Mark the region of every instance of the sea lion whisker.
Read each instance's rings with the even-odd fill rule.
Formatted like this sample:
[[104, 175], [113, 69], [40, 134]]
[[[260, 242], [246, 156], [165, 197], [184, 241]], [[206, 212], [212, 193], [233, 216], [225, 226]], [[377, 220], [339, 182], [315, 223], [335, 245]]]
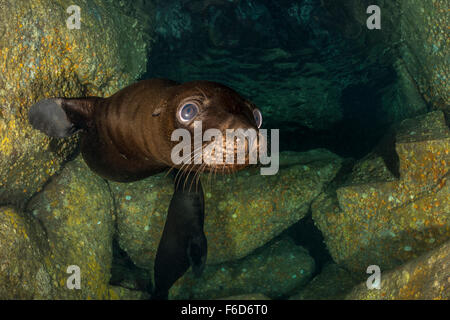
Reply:
[[214, 170], [214, 180], [217, 181], [217, 175], [218, 167], [216, 166]]
[[[193, 183], [195, 179], [196, 174], [198, 171], [198, 170], [194, 172], [194, 177], [192, 177], [191, 182], [189, 186], [188, 192], [191, 192], [191, 188]], [[186, 184], [186, 181], [185, 182]]]
[[195, 163], [196, 155], [194, 155], [194, 159], [193, 163], [189, 164], [182, 173], [180, 177], [180, 181], [181, 179], [181, 177], [185, 176], [186, 178], [185, 180], [184, 178], [183, 190], [185, 190], [186, 184], [189, 177], [193, 168], [195, 167]]
[[[191, 174], [191, 173], [195, 166], [195, 160], [202, 156], [201, 152], [200, 154], [195, 154], [195, 150], [194, 152], [194, 159], [193, 164], [190, 169], [188, 175], [189, 177]], [[183, 191], [184, 190], [186, 183], [187, 180], [186, 179], [183, 187]], [[197, 148], [197, 150], [199, 149], [201, 148]], [[194, 178], [195, 180], [195, 176], [194, 174]], [[189, 191], [190, 193], [190, 188]]]
[[[201, 182], [201, 174], [202, 176], [205, 172], [207, 168], [207, 165], [205, 165], [203, 169], [202, 170], [202, 171], [199, 176], [198, 181]], [[208, 174], [209, 176], [209, 171]]]
[[200, 175], [198, 174], [200, 173], [202, 169], [205, 165], [203, 162], [200, 166], [200, 168], [195, 172], [193, 180], [191, 182], [189, 189], [190, 192], [192, 185], [195, 179], [196, 182], [195, 187], [196, 193], [197, 191], [197, 187], [198, 185], [197, 174], [199, 179]]
[[[198, 183], [199, 183], [201, 175], [205, 169], [207, 165], [205, 164], [207, 163], [203, 163], [197, 171], [194, 177], [196, 182], [196, 193], [197, 191]], [[197, 177], [196, 179], [195, 177], [198, 176]]]
[[194, 173], [194, 177], [192, 178], [189, 188], [188, 192], [189, 191], [190, 193], [193, 184], [196, 179], [196, 177], [200, 169], [197, 169]]
[[[187, 169], [188, 171], [189, 167], [195, 165], [191, 163], [184, 166], [183, 166], [182, 170], [179, 171], [176, 177], [177, 184], [176, 188], [178, 189], [179, 184], [183, 177], [186, 176], [187, 178]], [[178, 174], [180, 174], [179, 176], [178, 178]]]
[[184, 163], [178, 170], [178, 171], [175, 177], [175, 180], [176, 182], [180, 174], [181, 173], [180, 179], [182, 176], [182, 172], [183, 174], [184, 170], [186, 167], [187, 166], [192, 165], [188, 163]]
[[225, 165], [224, 163], [221, 168], [221, 173], [222, 181], [225, 185], [226, 181], [224, 175], [224, 171]]
[[208, 186], [209, 184], [210, 188], [211, 189], [212, 189], [212, 185], [211, 181], [212, 182], [211, 178], [213, 171], [214, 170], [209, 170], [208, 175], [207, 181], [206, 185]]
[[[164, 176], [165, 177], [167, 177], [170, 172], [174, 169], [176, 168], [175, 164], [172, 164], [170, 168], [166, 173]], [[183, 163], [182, 167], [179, 169], [177, 170], [181, 170], [181, 168], [186, 164], [182, 162], [186, 159], [187, 159], [187, 157], [191, 155], [189, 153], [189, 155], [185, 157], [181, 160], [181, 163]], [[176, 176], [175, 177], [175, 181], [178, 175], [178, 171]]]
[[[175, 177], [176, 185], [176, 189], [178, 189], [179, 183], [182, 178], [186, 173], [186, 170], [190, 167], [188, 166], [194, 165], [191, 163], [184, 163], [180, 169], [178, 171]], [[191, 156], [192, 154], [192, 153], [188, 155]]]
[[[176, 183], [176, 188], [178, 188], [179, 178], [180, 180], [183, 174], [182, 173], [184, 171], [183, 169], [186, 165], [187, 164], [183, 164], [183, 166], [177, 170], [177, 172], [175, 176], [174, 180]], [[181, 173], [181, 176], [180, 174]]]
[[[199, 147], [197, 148], [191, 152], [180, 161], [183, 162], [184, 162], [181, 168], [179, 170], [177, 173], [176, 178], [175, 176], [175, 181], [177, 181], [179, 173], [182, 172], [185, 167], [191, 165], [194, 161], [191, 161], [192, 163], [187, 162], [187, 163], [185, 162], [184, 161], [191, 157], [192, 157], [193, 153], [195, 156], [195, 152], [196, 152], [202, 147]], [[180, 178], [182, 177], [181, 175]], [[177, 186], [178, 188], [178, 183]]]
[[[191, 156], [193, 152], [190, 153], [183, 158], [182, 158], [180, 162], [183, 163], [182, 166], [179, 170], [181, 170], [187, 163], [183, 162], [186, 160], [190, 157], [191, 157]], [[168, 177], [167, 176], [172, 170], [176, 168], [175, 165], [171, 165], [170, 169], [167, 171], [164, 177]], [[176, 180], [176, 177], [175, 178]]]
[[172, 165], [166, 173], [165, 172], [164, 178], [166, 178], [170, 173], [170, 172], [176, 168], [175, 165]]

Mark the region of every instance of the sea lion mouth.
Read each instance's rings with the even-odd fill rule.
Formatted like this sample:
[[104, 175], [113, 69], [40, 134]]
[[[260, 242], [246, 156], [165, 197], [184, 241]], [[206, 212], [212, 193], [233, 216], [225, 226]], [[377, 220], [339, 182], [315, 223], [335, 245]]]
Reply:
[[[202, 158], [203, 156], [203, 161], [206, 165], [207, 170], [215, 170], [221, 168], [234, 171], [247, 166], [250, 165], [250, 150], [254, 151], [256, 145], [256, 151], [257, 149], [257, 142], [250, 142], [246, 139], [229, 142], [225, 138], [220, 141], [214, 141], [204, 144]], [[251, 147], [250, 145], [255, 145]]]
[[263, 144], [263, 138], [257, 130], [251, 129], [255, 131], [255, 136], [248, 137], [246, 136], [239, 136], [235, 139], [230, 139], [225, 137], [217, 139], [211, 139], [212, 141], [204, 142], [196, 148], [192, 146], [188, 155], [184, 156], [182, 164], [172, 165], [172, 169], [176, 169], [184, 174], [189, 174], [194, 173], [199, 176], [203, 173], [215, 174], [229, 174], [257, 164], [258, 152], [260, 145]]

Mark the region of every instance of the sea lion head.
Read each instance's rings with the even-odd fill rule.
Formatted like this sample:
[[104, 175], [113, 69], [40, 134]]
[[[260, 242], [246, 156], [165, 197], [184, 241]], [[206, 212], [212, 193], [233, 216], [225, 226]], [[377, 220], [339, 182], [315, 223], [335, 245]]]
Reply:
[[[184, 156], [185, 160], [189, 159], [191, 163], [176, 164], [171, 160], [170, 166], [184, 170], [228, 173], [239, 170], [249, 165], [251, 152], [256, 152], [262, 140], [259, 132], [262, 122], [262, 116], [260, 110], [252, 103], [227, 86], [218, 83], [207, 81], [192, 81], [174, 87], [174, 92], [167, 101], [169, 111], [166, 116], [172, 118], [166, 120], [172, 124], [167, 128], [182, 129], [188, 130], [192, 138], [190, 154]], [[201, 131], [203, 139], [201, 146], [201, 154], [198, 150], [199, 145], [194, 144], [195, 127], [201, 124]], [[227, 133], [233, 132], [235, 136], [227, 140]], [[172, 149], [177, 145], [179, 141], [171, 141]], [[201, 164], [194, 161], [201, 157]], [[221, 138], [216, 134], [221, 133]]]

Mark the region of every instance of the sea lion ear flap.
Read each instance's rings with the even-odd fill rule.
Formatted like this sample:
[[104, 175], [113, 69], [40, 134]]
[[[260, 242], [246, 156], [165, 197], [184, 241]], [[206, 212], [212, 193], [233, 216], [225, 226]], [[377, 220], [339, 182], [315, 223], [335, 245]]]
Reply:
[[155, 109], [153, 113], [152, 114], [153, 118], [154, 117], [160, 116], [160, 115], [164, 109], [162, 107], [158, 107], [160, 108]]
[[86, 127], [87, 122], [93, 110], [95, 102], [101, 98], [92, 97], [94, 98], [73, 99], [55, 98], [42, 100], [33, 105], [30, 109], [28, 115], [29, 121], [33, 128], [39, 130], [47, 135], [51, 137], [62, 138], [67, 137], [73, 134], [77, 131]]

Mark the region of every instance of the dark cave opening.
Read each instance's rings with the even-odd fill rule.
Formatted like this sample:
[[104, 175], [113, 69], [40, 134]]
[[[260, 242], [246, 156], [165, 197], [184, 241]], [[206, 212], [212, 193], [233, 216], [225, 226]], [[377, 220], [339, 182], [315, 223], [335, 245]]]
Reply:
[[[368, 43], [363, 34], [358, 38], [351, 37], [341, 31], [358, 27], [357, 23], [348, 17], [345, 7], [325, 5], [319, 1], [303, 1], [299, 3], [278, 4], [268, 1], [245, 1], [236, 3], [214, 3], [203, 8], [184, 2], [178, 7], [171, 2], [161, 2], [157, 19], [159, 27], [148, 63], [147, 73], [142, 78], [167, 78], [181, 82], [201, 79], [221, 82], [229, 86], [256, 103], [261, 110], [271, 111], [265, 119], [265, 129], [280, 128], [280, 151], [305, 151], [317, 148], [325, 148], [343, 157], [362, 158], [374, 148], [392, 121], [383, 113], [382, 89], [395, 83], [397, 75], [390, 62], [390, 57], [376, 58], [379, 54], [376, 44]], [[317, 78], [333, 83], [332, 87], [340, 92], [339, 100], [341, 119], [323, 120], [330, 124], [326, 127], [308, 125], [285, 116], [281, 120], [276, 117], [277, 111], [269, 109], [281, 107], [283, 112], [291, 110], [295, 112], [295, 100], [279, 106], [266, 106], [266, 99], [277, 95], [277, 91], [265, 92], [263, 87], [259, 92], [259, 83], [270, 82], [296, 90], [295, 79], [304, 77]], [[262, 62], [258, 59], [263, 53], [274, 49], [280, 56]], [[345, 18], [350, 28], [336, 27], [341, 14]], [[303, 67], [307, 65], [323, 65], [323, 71], [311, 70]], [[276, 64], [297, 66], [277, 69]], [[322, 87], [323, 94], [328, 94], [329, 87]], [[256, 62], [261, 64], [259, 68], [251, 67]], [[283, 99], [284, 91], [280, 90], [278, 94]], [[311, 109], [324, 107], [312, 104]], [[300, 116], [307, 119], [308, 115]], [[377, 50], [371, 51], [372, 46]]]
[[287, 229], [284, 233], [291, 237], [297, 245], [301, 246], [305, 248], [309, 251], [310, 256], [314, 259], [315, 263], [315, 271], [312, 276], [315, 276], [320, 273], [322, 269], [327, 263], [332, 262], [332, 258], [325, 245], [323, 236], [319, 229], [315, 225], [310, 212], [307, 216]]

